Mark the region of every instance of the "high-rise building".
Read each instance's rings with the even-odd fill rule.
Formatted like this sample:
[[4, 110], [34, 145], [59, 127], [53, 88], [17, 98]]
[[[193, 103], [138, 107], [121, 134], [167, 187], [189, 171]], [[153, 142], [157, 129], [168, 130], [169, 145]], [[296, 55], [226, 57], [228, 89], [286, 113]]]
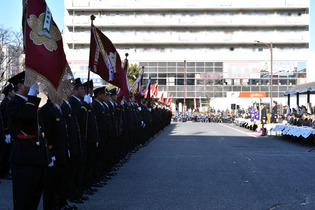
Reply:
[[[218, 108], [230, 108], [230, 104], [238, 104], [245, 108], [254, 101], [270, 102], [271, 97], [284, 103], [283, 92], [295, 85], [305, 83], [307, 78], [307, 70], [310, 38], [309, 25], [310, 19], [309, 14], [310, 0], [218, 0], [214, 1], [194, 0], [65, 0], [65, 20], [64, 39], [67, 58], [76, 76], [86, 79], [89, 54], [90, 28], [90, 15], [94, 14], [96, 18], [93, 24], [102, 30], [105, 35], [111, 39], [123, 59], [125, 53], [129, 53], [129, 63], [135, 63], [145, 67], [144, 79], [151, 77], [152, 83], [159, 82], [159, 94], [163, 90], [173, 96], [173, 100], [176, 104], [185, 102], [188, 108], [193, 107], [195, 102], [205, 111], [209, 105]], [[95, 84], [103, 83], [97, 76], [93, 76]]]

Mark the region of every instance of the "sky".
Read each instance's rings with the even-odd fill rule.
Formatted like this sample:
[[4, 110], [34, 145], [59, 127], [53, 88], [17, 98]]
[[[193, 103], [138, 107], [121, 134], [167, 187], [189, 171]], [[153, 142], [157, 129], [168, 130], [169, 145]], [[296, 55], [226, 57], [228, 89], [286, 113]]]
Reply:
[[[6, 28], [10, 28], [15, 31], [23, 30], [22, 29], [21, 23], [22, 19], [22, 0], [11, 0], [7, 1], [5, 0], [1, 0], [0, 5], [0, 26]], [[53, 18], [61, 32], [64, 27], [64, 0], [45, 0], [50, 9], [53, 15]], [[311, 26], [315, 23], [315, 0], [310, 0], [310, 38], [311, 36], [310, 45], [310, 50], [315, 53], [315, 28]]]

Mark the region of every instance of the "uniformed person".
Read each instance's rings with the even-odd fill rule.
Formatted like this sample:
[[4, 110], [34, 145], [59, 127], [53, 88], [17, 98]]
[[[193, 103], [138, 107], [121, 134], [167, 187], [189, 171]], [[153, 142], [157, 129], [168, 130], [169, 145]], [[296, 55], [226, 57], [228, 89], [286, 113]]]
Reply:
[[[2, 148], [5, 143], [5, 133], [3, 124], [2, 120], [2, 116], [0, 112], [0, 153], [1, 151], [0, 156], [0, 172], [5, 171], [3, 170], [4, 162], [3, 164], [4, 160], [4, 157], [2, 155], [2, 151], [1, 153]], [[0, 182], [1, 184], [1, 180]]]
[[[99, 87], [94, 90], [94, 95], [95, 97], [92, 103], [92, 105], [96, 119], [96, 120], [98, 127], [98, 131], [99, 141], [97, 151], [97, 178], [100, 183], [101, 176], [102, 177], [104, 177], [109, 168], [110, 163], [107, 157], [107, 156], [109, 152], [108, 135], [107, 131], [108, 123], [108, 117], [107, 119], [108, 110], [107, 112], [105, 106], [103, 103], [105, 100], [106, 95], [105, 94], [105, 87]], [[106, 184], [104, 178], [102, 184]]]
[[88, 199], [88, 196], [84, 196], [83, 193], [83, 184], [85, 168], [86, 156], [87, 144], [87, 140], [85, 136], [86, 125], [87, 111], [83, 103], [83, 101], [85, 94], [85, 90], [80, 78], [76, 78], [78, 79], [75, 79], [72, 95], [69, 99], [69, 102], [73, 111], [73, 112], [76, 116], [79, 128], [82, 148], [82, 152], [80, 156], [80, 166], [78, 175], [79, 183], [78, 190], [77, 194], [69, 194], [69, 200], [70, 202], [79, 203], [83, 203], [83, 201]]
[[264, 128], [265, 123], [266, 125], [267, 119], [266, 110], [264, 104], [259, 105], [262, 107], [260, 107], [261, 109], [261, 116], [260, 120], [261, 118], [262, 128], [262, 134], [260, 135], [265, 136], [267, 135], [266, 130], [266, 128]]
[[40, 101], [40, 99], [35, 96], [39, 93], [38, 85], [34, 84], [31, 88], [24, 85], [25, 71], [8, 80], [13, 84], [16, 93], [14, 97], [8, 102], [7, 109], [9, 124], [9, 130], [13, 141], [11, 149], [10, 159], [12, 175], [13, 189], [13, 195], [14, 209], [37, 209], [42, 193], [45, 169], [47, 162], [46, 151], [44, 147], [45, 145], [39, 135], [38, 128], [39, 130], [37, 112]]
[[[93, 96], [93, 80], [84, 83], [83, 85], [85, 88], [86, 95], [85, 95], [83, 103], [87, 111], [87, 131], [86, 129], [87, 135], [86, 133], [87, 141], [87, 156], [86, 163], [84, 191], [85, 194], [90, 195], [95, 194], [93, 193], [97, 191], [97, 189], [91, 187], [102, 187], [104, 186], [97, 182], [99, 182], [97, 175], [97, 149], [99, 144], [98, 127], [96, 120], [96, 119], [93, 108], [91, 104], [91, 99]], [[87, 92], [87, 88], [89, 82], [89, 92]]]
[[66, 166], [69, 156], [67, 145], [67, 136], [66, 123], [63, 117], [62, 111], [60, 107], [48, 99], [46, 104], [39, 111], [41, 122], [42, 127], [46, 138], [48, 143], [48, 148], [52, 157], [52, 161], [48, 164], [47, 171], [44, 187], [43, 199], [43, 203], [44, 209], [59, 209], [64, 207], [64, 203], [60, 201], [66, 200], [66, 195], [63, 194], [63, 190], [62, 181], [66, 175]]
[[[63, 193], [64, 195], [68, 195], [69, 200], [74, 200], [81, 197], [79, 188], [80, 184], [80, 163], [82, 151], [82, 146], [80, 132], [78, 123], [76, 115], [75, 115], [71, 106], [69, 100], [72, 95], [72, 89], [64, 89], [66, 98], [64, 98], [64, 102], [61, 107], [64, 119], [65, 119], [67, 127], [67, 135], [68, 139], [67, 144], [69, 154], [69, 158], [68, 163], [66, 169], [66, 176], [63, 180], [63, 184], [64, 188]], [[66, 200], [61, 201], [62, 205], [69, 208], [76, 208], [68, 204]]]
[[273, 108], [272, 109], [271, 119], [271, 123], [277, 123], [278, 121], [278, 108], [277, 103], [275, 100], [274, 103], [275, 104]]
[[7, 106], [8, 102], [13, 98], [15, 94], [13, 85], [9, 84], [4, 88], [2, 92], [5, 96], [1, 103], [1, 111], [2, 119], [4, 130], [5, 139], [0, 149], [0, 154], [2, 161], [0, 160], [2, 167], [0, 165], [0, 177], [4, 178], [5, 179], [12, 179], [10, 172], [9, 155], [10, 153], [12, 141], [11, 143], [11, 137], [9, 133], [8, 125]]

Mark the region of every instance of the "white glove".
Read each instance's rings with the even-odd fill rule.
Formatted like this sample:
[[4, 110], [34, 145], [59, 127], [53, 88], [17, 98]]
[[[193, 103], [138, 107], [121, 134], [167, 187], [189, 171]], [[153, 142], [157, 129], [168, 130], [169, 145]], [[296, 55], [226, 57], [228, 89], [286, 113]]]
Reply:
[[32, 96], [36, 96], [39, 92], [39, 87], [37, 83], [33, 84], [30, 88], [29, 93], [28, 91], [28, 95]]
[[141, 111], [142, 110], [141, 107], [138, 107], [138, 110]]
[[145, 125], [145, 124], [142, 120], [141, 122], [141, 125], [144, 129]]
[[84, 96], [84, 101], [89, 104], [91, 100], [90, 94], [88, 94]]
[[51, 161], [48, 166], [49, 167], [53, 167], [54, 165], [55, 160], [56, 160], [55, 156], [53, 156], [52, 158], [51, 156]]
[[96, 142], [96, 148], [98, 148], [99, 142]]
[[70, 159], [70, 150], [68, 150], [68, 156]]
[[6, 134], [8, 135], [5, 135], [5, 141], [7, 144], [11, 143], [11, 138], [10, 134]]
[[151, 108], [147, 109], [151, 112]]

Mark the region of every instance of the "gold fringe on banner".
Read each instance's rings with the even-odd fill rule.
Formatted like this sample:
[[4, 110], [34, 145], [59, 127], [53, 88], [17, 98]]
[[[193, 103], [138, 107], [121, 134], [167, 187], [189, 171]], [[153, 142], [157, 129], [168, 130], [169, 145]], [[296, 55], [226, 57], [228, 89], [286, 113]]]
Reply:
[[68, 64], [66, 64], [66, 66], [58, 88], [57, 89], [53, 86], [49, 80], [35, 71], [29, 68], [25, 67], [25, 79], [24, 84], [29, 87], [36, 83], [39, 85], [39, 91], [43, 93], [54, 103], [60, 106], [61, 106], [63, 102], [63, 98], [67, 98], [66, 97], [64, 90], [67, 89], [72, 89], [73, 85], [72, 86], [74, 79], [73, 74]]

